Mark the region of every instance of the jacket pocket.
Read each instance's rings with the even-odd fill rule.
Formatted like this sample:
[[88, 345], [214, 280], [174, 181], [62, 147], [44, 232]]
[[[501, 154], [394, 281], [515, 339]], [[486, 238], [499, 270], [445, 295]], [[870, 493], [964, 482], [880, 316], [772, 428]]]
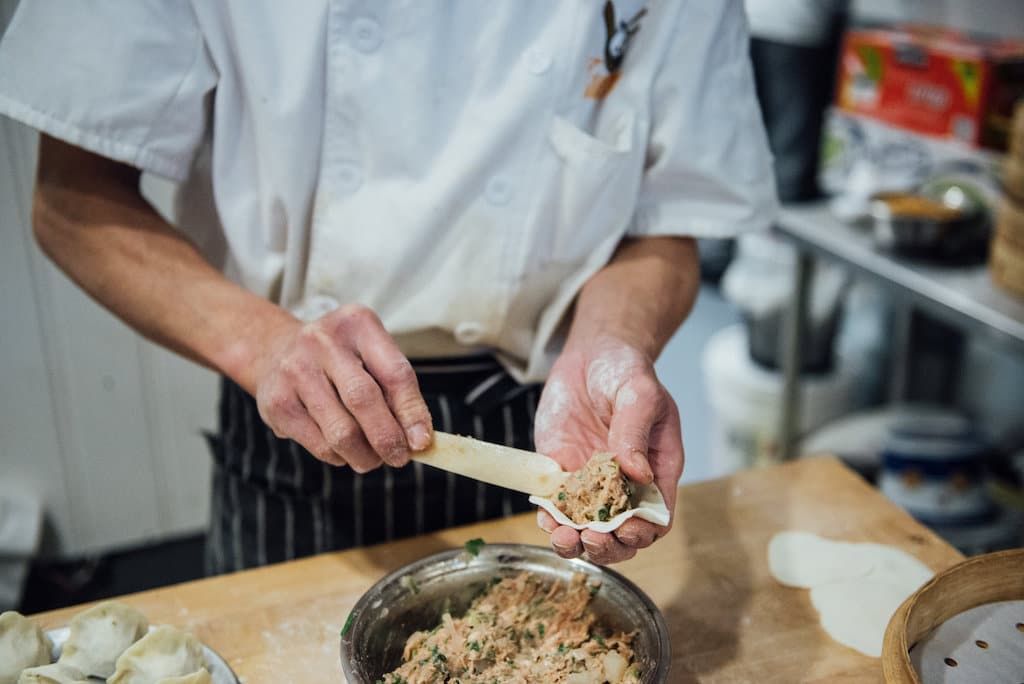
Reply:
[[547, 139], [556, 159], [553, 176], [542, 192], [545, 196], [541, 204], [551, 237], [548, 253], [548, 261], [575, 264], [584, 261], [596, 246], [614, 233], [624, 233], [634, 210], [642, 169], [641, 147], [637, 143], [634, 116], [631, 111], [619, 114], [614, 121], [602, 127], [602, 137], [598, 137], [579, 128], [565, 118], [555, 115], [550, 124]]

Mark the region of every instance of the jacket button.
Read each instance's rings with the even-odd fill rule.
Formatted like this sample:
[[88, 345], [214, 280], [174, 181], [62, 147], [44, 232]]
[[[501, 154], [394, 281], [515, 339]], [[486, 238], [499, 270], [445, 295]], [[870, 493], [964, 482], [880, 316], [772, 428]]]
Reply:
[[513, 193], [513, 189], [511, 183], [503, 177], [498, 176], [491, 179], [488, 183], [485, 189], [485, 198], [492, 204], [498, 206], [502, 206], [508, 203], [511, 199]]
[[373, 19], [364, 17], [354, 21], [351, 28], [353, 43], [358, 50], [365, 53], [369, 53], [375, 51], [380, 45], [382, 41], [381, 29], [379, 23]]
[[551, 66], [552, 60], [548, 53], [538, 48], [530, 48], [526, 53], [526, 64], [529, 71], [536, 75], [541, 75], [547, 72]]
[[455, 326], [454, 332], [454, 336], [457, 341], [462, 344], [469, 345], [477, 344], [483, 337], [484, 330], [483, 325], [478, 322], [472, 321], [461, 322]]
[[362, 174], [358, 165], [351, 162], [342, 162], [337, 165], [335, 172], [336, 187], [338, 191], [347, 194], [354, 193], [362, 185]]

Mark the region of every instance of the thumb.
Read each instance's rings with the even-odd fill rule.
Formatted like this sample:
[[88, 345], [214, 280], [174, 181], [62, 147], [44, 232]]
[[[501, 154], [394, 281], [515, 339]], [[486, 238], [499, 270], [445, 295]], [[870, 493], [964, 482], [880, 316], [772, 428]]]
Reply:
[[616, 393], [608, 434], [608, 447], [614, 454], [624, 474], [630, 479], [641, 484], [650, 484], [653, 480], [653, 473], [647, 456], [652, 429], [661, 418], [664, 411], [664, 404], [660, 385], [650, 376], [637, 376], [623, 384]]

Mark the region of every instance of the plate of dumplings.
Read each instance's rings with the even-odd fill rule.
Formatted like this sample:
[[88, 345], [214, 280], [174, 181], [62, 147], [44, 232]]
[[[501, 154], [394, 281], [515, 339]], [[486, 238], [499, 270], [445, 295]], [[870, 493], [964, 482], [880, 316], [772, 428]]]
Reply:
[[44, 631], [29, 619], [14, 611], [0, 613], [0, 684], [94, 684], [101, 681], [110, 684], [238, 684], [238, 680], [225, 661], [190, 633], [168, 625], [151, 626], [145, 616], [135, 608], [115, 601], [106, 601], [74, 615], [66, 627]]

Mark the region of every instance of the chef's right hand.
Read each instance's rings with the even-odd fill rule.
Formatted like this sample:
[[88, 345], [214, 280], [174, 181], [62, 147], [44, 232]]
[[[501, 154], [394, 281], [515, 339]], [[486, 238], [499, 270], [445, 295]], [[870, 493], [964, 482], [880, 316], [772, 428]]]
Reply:
[[415, 371], [374, 312], [363, 306], [347, 305], [305, 324], [295, 319], [273, 336], [255, 370], [255, 392], [260, 416], [278, 437], [294, 439], [320, 460], [333, 465], [348, 465], [361, 474], [382, 465], [401, 466], [408, 462], [411, 452], [426, 449], [432, 441], [431, 417], [419, 389]]

